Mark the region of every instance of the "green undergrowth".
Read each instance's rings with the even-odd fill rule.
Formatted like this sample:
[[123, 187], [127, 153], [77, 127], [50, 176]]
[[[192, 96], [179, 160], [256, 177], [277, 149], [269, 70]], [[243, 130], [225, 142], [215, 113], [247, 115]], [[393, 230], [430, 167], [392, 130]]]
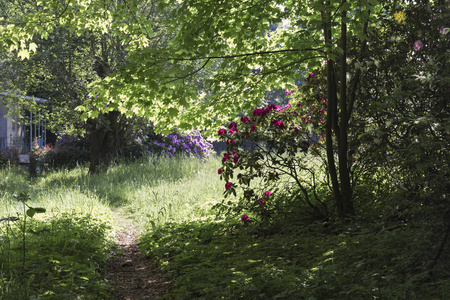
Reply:
[[166, 299], [449, 299], [450, 291], [449, 277], [450, 263], [448, 253], [439, 259], [439, 263], [431, 269], [439, 243], [432, 234], [433, 227], [429, 221], [423, 220], [406, 223], [400, 222], [389, 225], [382, 220], [362, 219], [349, 222], [328, 223], [308, 221], [300, 221], [296, 218], [285, 218], [267, 227], [258, 224], [244, 224], [236, 222], [204, 222], [168, 223], [142, 237], [141, 246], [149, 256], [159, 258], [161, 269], [169, 274], [174, 281], [172, 292]]
[[[182, 157], [172, 159], [161, 157], [150, 157], [138, 161], [113, 165], [106, 173], [89, 175], [86, 167], [79, 167], [71, 170], [45, 171], [38, 175], [30, 177], [26, 170], [19, 168], [8, 168], [0, 169], [0, 220], [0, 282], [0, 299], [111, 299], [112, 283], [108, 282], [102, 274], [103, 265], [109, 257], [114, 234], [121, 225], [116, 223], [119, 215], [131, 218], [135, 226], [141, 229], [154, 228], [168, 222], [178, 222], [207, 219], [211, 214], [210, 208], [219, 201], [223, 191], [223, 185], [216, 174], [219, 163], [217, 159], [203, 161]], [[36, 208], [41, 212], [29, 217], [25, 212], [23, 203], [15, 199], [14, 195], [25, 192], [29, 195], [25, 209]]]
[[[445, 201], [424, 205], [387, 192], [377, 201], [357, 200], [358, 218], [339, 222], [331, 216], [326, 222], [310, 220], [302, 211], [276, 215], [270, 223], [257, 223], [251, 214], [251, 222], [242, 223], [239, 215], [216, 216], [218, 212], [212, 208], [223, 201], [224, 182], [219, 180], [217, 170], [220, 166], [220, 157], [203, 162], [181, 157], [174, 159], [152, 157], [135, 162], [113, 165], [105, 174], [89, 175], [86, 168], [80, 167], [72, 170], [46, 171], [35, 177], [30, 177], [24, 169], [0, 169], [0, 220], [0, 267], [0, 299], [110, 299], [114, 286], [102, 276], [104, 264], [109, 257], [114, 233], [119, 228], [118, 216], [126, 216], [141, 230], [140, 241], [142, 251], [159, 262], [160, 269], [173, 283], [167, 299], [416, 299], [450, 299], [450, 240], [444, 236], [448, 225], [445, 216]], [[13, 195], [28, 190], [27, 207]], [[366, 193], [355, 199], [376, 197]]]
[[107, 232], [111, 229], [104, 221], [89, 215], [62, 213], [51, 217], [28, 222], [25, 235], [25, 252], [22, 251], [23, 245], [21, 226], [21, 219], [14, 221], [4, 221], [0, 226], [0, 238], [2, 242], [0, 246], [0, 299], [101, 299], [108, 295], [109, 283], [100, 275], [100, 266], [104, 264], [108, 258], [107, 251], [110, 245]]

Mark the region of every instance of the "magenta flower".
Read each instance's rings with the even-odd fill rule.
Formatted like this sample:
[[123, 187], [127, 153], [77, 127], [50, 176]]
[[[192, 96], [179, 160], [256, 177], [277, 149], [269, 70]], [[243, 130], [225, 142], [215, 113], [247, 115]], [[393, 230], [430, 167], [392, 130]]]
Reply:
[[285, 130], [285, 127], [283, 121], [280, 120], [276, 122], [275, 125], [279, 128], [283, 130], [284, 128]]
[[227, 133], [227, 130], [223, 128], [218, 131], [218, 135], [221, 136]]
[[226, 142], [227, 145], [234, 143], [235, 143], [235, 140], [233, 139], [228, 139]]
[[237, 128], [231, 128], [229, 132], [231, 134], [232, 134], [237, 131]]
[[239, 156], [237, 155], [236, 154], [233, 158], [233, 162], [236, 164], [238, 162]]
[[257, 128], [256, 125], [252, 125], [250, 129], [250, 131], [256, 131]]
[[243, 116], [242, 118], [241, 116], [241, 121], [242, 123], [246, 123], [250, 121], [250, 120], [247, 116]]
[[220, 176], [223, 172], [222, 169], [218, 169], [218, 173]]
[[272, 192], [270, 191], [266, 191], [264, 195], [266, 197], [270, 197], [272, 194]]
[[230, 158], [230, 154], [228, 153], [224, 153], [223, 160], [221, 161], [225, 162]]
[[421, 40], [417, 40], [414, 44], [414, 50], [416, 51], [420, 51], [418, 50], [422, 49], [423, 45], [423, 42]]
[[285, 93], [287, 95], [291, 94], [292, 92], [292, 90], [286, 90]]
[[259, 116], [263, 114], [264, 112], [264, 110], [258, 109], [254, 109], [253, 112], [253, 116]]
[[236, 128], [237, 128], [237, 123], [235, 122], [231, 122], [229, 125], [229, 129]]
[[258, 199], [257, 201], [260, 207], [261, 206], [265, 204], [265, 201], [261, 199]]
[[249, 219], [248, 215], [244, 215], [241, 217], [241, 221], [245, 223], [250, 221], [250, 217]]
[[225, 189], [228, 190], [233, 184], [234, 183], [228, 182], [225, 184]]
[[266, 111], [269, 112], [272, 110], [276, 110], [277, 106], [273, 105], [275, 104], [271, 104], [267, 106]]

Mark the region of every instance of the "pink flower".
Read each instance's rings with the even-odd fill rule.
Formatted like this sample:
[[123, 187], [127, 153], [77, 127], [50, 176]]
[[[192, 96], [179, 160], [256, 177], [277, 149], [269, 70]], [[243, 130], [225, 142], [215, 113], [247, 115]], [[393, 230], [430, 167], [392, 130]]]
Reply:
[[285, 105], [284, 109], [291, 108], [291, 104], [289, 103]]
[[257, 128], [256, 125], [252, 125], [250, 129], [250, 131], [256, 131]]
[[241, 217], [241, 221], [245, 223], [250, 221], [250, 217], [249, 219], [248, 215], [244, 215]]
[[228, 190], [233, 184], [234, 183], [228, 182], [225, 184], [225, 189]]
[[233, 162], [236, 164], [238, 162], [239, 156], [237, 155], [233, 157]]
[[292, 92], [292, 90], [286, 90], [285, 93], [287, 95], [291, 94]]
[[221, 161], [225, 162], [230, 158], [230, 154], [228, 153], [224, 153], [223, 160]]
[[222, 135], [227, 133], [227, 130], [223, 128], [219, 130], [218, 135], [221, 136], [222, 136]]
[[237, 128], [231, 128], [229, 132], [231, 134], [232, 134], [237, 131]]
[[264, 205], [265, 203], [265, 201], [261, 199], [258, 199], [257, 201], [260, 206]]
[[235, 141], [234, 139], [230, 140], [232, 139], [228, 139], [226, 142], [227, 146], [228, 145], [236, 142]]
[[222, 169], [218, 169], [218, 173], [220, 176], [223, 172]]
[[229, 125], [229, 129], [236, 128], [237, 128], [237, 123], [235, 122], [231, 122]]
[[272, 192], [270, 191], [266, 191], [264, 195], [266, 197], [270, 197], [272, 194]]
[[423, 42], [421, 40], [417, 40], [414, 44], [414, 50], [417, 51], [421, 49], [422, 49], [423, 45]]

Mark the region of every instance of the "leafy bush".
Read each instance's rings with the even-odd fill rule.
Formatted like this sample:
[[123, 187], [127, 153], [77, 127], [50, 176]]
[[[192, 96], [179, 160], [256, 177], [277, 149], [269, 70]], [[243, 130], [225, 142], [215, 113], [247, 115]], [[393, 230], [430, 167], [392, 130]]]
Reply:
[[[225, 182], [225, 197], [231, 193], [236, 194], [236, 189], [239, 185], [243, 191], [243, 196], [238, 205], [242, 211], [249, 211], [253, 213], [252, 217], [265, 218], [269, 217], [273, 213], [283, 211], [293, 211], [289, 206], [295, 205], [304, 207], [311, 214], [320, 218], [325, 218], [329, 215], [326, 203], [326, 177], [317, 175], [323, 170], [322, 157], [324, 139], [322, 134], [326, 103], [320, 90], [323, 79], [311, 73], [302, 87], [294, 91], [286, 91], [293, 99], [295, 104], [288, 104], [283, 108], [273, 105], [255, 109], [251, 117], [242, 116], [239, 124], [233, 121], [227, 128], [219, 129], [219, 135], [226, 141], [227, 151], [223, 154], [222, 167], [217, 171]], [[274, 191], [279, 191], [281, 195], [274, 197]], [[295, 191], [288, 194], [282, 191]], [[251, 145], [245, 149], [243, 145]], [[296, 201], [287, 201], [294, 198]]]
[[20, 149], [15, 147], [8, 147], [10, 148], [2, 149], [0, 151], [0, 168], [7, 166], [8, 164], [13, 165], [18, 165], [19, 161]]
[[57, 131], [58, 139], [54, 146], [47, 145], [41, 148], [35, 147], [30, 154], [30, 159], [31, 169], [34, 170], [38, 169], [40, 170], [48, 168], [72, 168], [79, 164], [89, 161], [89, 141], [85, 138], [69, 135], [61, 134]]

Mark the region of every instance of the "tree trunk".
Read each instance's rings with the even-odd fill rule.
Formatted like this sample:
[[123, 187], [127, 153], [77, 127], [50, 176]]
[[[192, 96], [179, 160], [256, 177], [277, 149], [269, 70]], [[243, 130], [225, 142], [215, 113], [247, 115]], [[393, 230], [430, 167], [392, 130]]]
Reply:
[[[338, 100], [337, 81], [335, 67], [335, 61], [329, 58], [327, 62], [327, 95], [328, 99], [327, 110], [327, 120], [325, 128], [326, 132], [326, 146], [328, 170], [331, 180], [334, 197], [339, 218], [346, 217], [355, 213], [352, 198], [352, 190], [350, 178], [350, 167], [348, 163], [348, 125], [350, 112], [347, 111], [346, 74], [346, 25], [343, 19], [347, 13], [342, 11], [341, 36], [341, 48], [345, 51], [341, 56], [339, 68], [340, 72], [339, 81], [340, 87]], [[322, 18], [324, 22], [324, 30], [325, 44], [329, 45], [332, 36], [331, 27], [331, 15], [323, 13]], [[336, 167], [334, 139], [337, 143], [338, 171]]]

